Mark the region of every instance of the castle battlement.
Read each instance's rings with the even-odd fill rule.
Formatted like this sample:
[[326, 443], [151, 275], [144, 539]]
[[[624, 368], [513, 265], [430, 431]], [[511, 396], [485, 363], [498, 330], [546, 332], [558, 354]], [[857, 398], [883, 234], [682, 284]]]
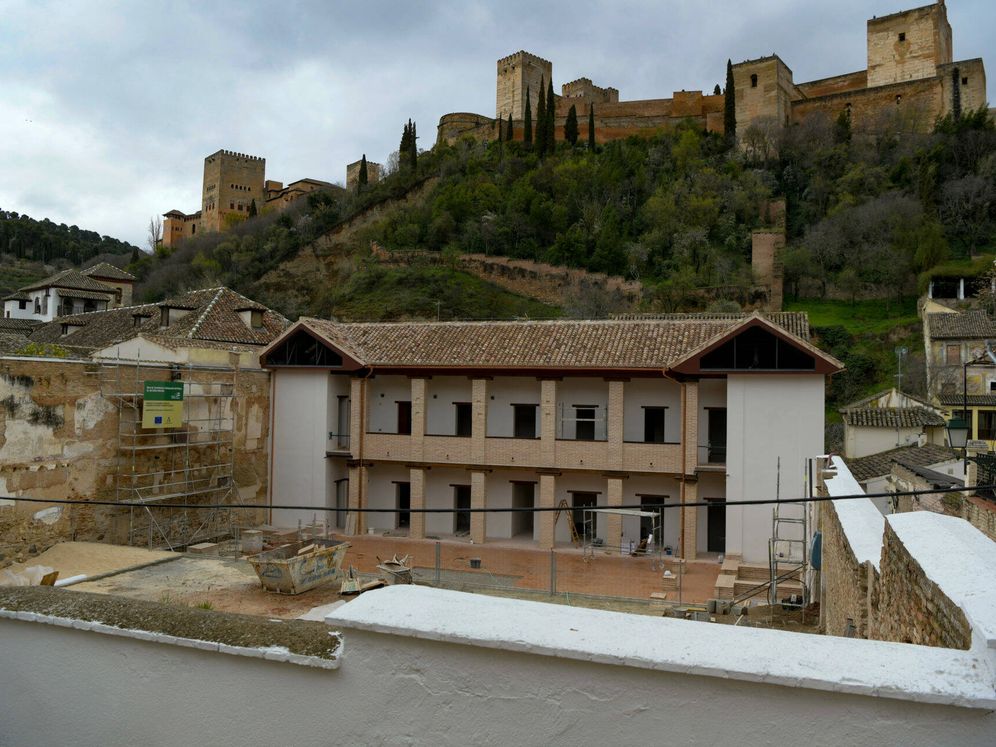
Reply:
[[260, 162], [265, 163], [265, 158], [241, 153], [224, 149], [218, 151], [205, 158], [205, 161], [209, 161], [219, 156], [227, 156], [236, 158], [251, 162]]
[[519, 51], [502, 58], [497, 61], [497, 65], [507, 64], [522, 60], [528, 60], [540, 63], [546, 65], [552, 65], [552, 62], [524, 50]]

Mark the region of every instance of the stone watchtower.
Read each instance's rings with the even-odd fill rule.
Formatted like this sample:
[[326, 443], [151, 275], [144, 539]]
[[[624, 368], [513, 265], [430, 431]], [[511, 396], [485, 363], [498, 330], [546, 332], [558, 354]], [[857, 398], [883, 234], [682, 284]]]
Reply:
[[867, 62], [868, 88], [933, 77], [937, 75], [938, 67], [952, 62], [952, 30], [947, 18], [945, 2], [941, 0], [935, 4], [871, 19], [867, 23]]
[[261, 210], [266, 201], [264, 188], [265, 176], [265, 159], [226, 150], [221, 150], [205, 158], [204, 167], [201, 221], [201, 231], [220, 231], [226, 228], [226, 214], [242, 218], [247, 217], [251, 203], [255, 200], [257, 209]]
[[514, 121], [521, 121], [524, 116], [527, 87], [530, 93], [532, 115], [535, 119], [538, 95], [541, 84], [548, 84], [552, 78], [552, 63], [522, 50], [497, 60], [497, 81], [496, 118], [507, 120], [510, 112]]

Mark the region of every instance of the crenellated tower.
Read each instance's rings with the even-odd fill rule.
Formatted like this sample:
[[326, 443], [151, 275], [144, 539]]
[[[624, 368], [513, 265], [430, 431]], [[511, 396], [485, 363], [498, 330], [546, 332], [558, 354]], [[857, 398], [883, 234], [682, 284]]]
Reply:
[[507, 119], [510, 112], [514, 121], [522, 120], [525, 110], [525, 100], [527, 88], [530, 92], [532, 113], [535, 118], [539, 87], [546, 84], [552, 79], [552, 62], [524, 51], [520, 51], [498, 60], [497, 65], [497, 81], [496, 118]]

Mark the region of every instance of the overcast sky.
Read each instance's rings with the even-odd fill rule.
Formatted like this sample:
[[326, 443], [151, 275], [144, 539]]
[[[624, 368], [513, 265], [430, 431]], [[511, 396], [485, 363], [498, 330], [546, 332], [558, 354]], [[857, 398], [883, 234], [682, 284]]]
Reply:
[[[710, 90], [725, 77], [725, 64], [777, 52], [800, 82], [865, 68], [865, 19], [915, 5], [894, 0], [718, 0], [633, 0], [552, 2], [508, 0], [447, 2], [252, 2], [229, 3], [77, 0], [52, 2], [0, 0], [0, 208], [85, 228], [145, 246], [149, 217], [173, 208], [189, 212], [199, 209], [203, 158], [222, 147], [267, 158], [267, 177], [285, 182], [307, 177], [344, 182], [345, 164], [361, 157], [381, 162], [397, 147], [404, 120], [416, 119], [422, 149], [431, 147], [440, 115], [465, 110], [495, 116], [495, 60], [522, 48], [552, 61], [555, 87], [581, 76], [619, 89], [621, 100], [667, 97], [675, 90]], [[996, 12], [994, 0], [948, 0], [956, 60], [982, 56], [990, 67], [989, 100], [995, 101], [996, 57], [992, 54]]]

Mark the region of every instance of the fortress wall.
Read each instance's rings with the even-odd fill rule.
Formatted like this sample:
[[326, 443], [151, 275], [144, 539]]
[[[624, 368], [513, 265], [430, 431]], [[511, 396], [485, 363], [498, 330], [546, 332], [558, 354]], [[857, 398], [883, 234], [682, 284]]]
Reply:
[[839, 93], [843, 93], [866, 88], [868, 78], [867, 69], [855, 72], [797, 84], [797, 88], [804, 97], [819, 97]]
[[816, 112], [822, 112], [831, 119], [836, 119], [850, 104], [852, 123], [852, 128], [856, 131], [874, 126], [893, 113], [902, 121], [904, 130], [928, 131], [932, 126], [935, 118], [944, 110], [941, 87], [935, 78], [836, 94], [794, 102], [792, 109], [792, 121], [798, 123]]
[[944, 4], [935, 4], [869, 20], [867, 26], [868, 85], [873, 87], [921, 78], [933, 78], [938, 65], [952, 62], [952, 36]]
[[985, 106], [987, 102], [985, 69], [981, 59], [976, 58], [943, 65], [938, 68], [938, 77], [942, 90], [942, 97], [945, 107], [943, 113], [948, 113], [952, 108], [954, 79], [952, 73], [956, 68], [958, 72], [958, 81], [962, 112], [967, 112]]

